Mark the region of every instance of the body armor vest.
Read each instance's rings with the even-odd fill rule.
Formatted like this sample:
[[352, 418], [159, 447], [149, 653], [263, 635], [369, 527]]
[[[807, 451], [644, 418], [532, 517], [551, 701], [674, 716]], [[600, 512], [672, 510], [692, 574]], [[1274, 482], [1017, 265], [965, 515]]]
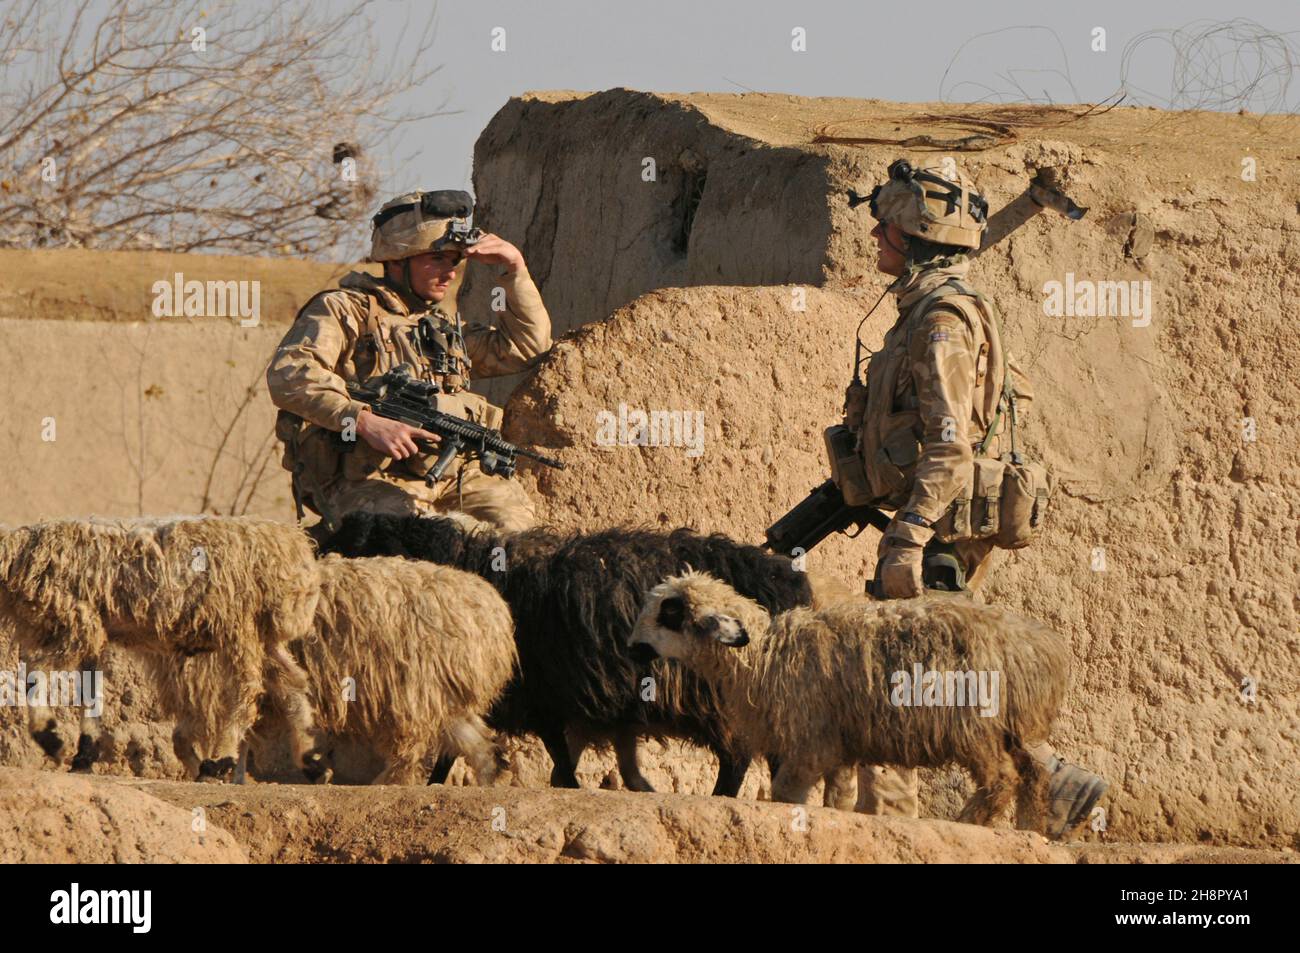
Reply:
[[357, 342], [353, 358], [354, 378], [363, 384], [372, 378], [383, 374], [402, 362], [409, 365], [417, 377], [437, 384], [443, 393], [455, 394], [469, 387], [472, 364], [468, 358], [459, 313], [452, 319], [436, 308], [422, 315], [398, 315], [382, 310], [371, 295], [367, 295], [367, 316], [364, 332]]

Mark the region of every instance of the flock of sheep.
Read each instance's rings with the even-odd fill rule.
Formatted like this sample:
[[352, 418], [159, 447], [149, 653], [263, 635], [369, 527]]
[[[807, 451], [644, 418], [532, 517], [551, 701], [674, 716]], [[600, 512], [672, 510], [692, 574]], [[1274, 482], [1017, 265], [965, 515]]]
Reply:
[[[582, 534], [539, 528], [508, 534], [459, 517], [420, 518], [354, 513], [318, 548], [299, 527], [253, 518], [193, 517], [120, 521], [53, 521], [0, 530], [0, 626], [30, 667], [97, 669], [105, 645], [116, 644], [146, 658], [167, 715], [175, 720], [174, 750], [191, 778], [242, 779], [247, 746], [283, 736], [307, 779], [330, 780], [332, 748], [342, 739], [364, 745], [385, 763], [375, 783], [443, 782], [456, 756], [464, 756], [480, 784], [492, 783], [500, 767], [497, 736], [536, 735], [553, 759], [552, 785], [577, 788], [576, 767], [587, 744], [612, 742], [628, 790], [651, 791], [637, 764], [639, 738], [677, 738], [710, 749], [720, 761], [715, 795], [737, 795], [752, 759], [763, 758], [773, 772], [773, 799], [802, 803], [817, 780], [826, 778], [826, 804], [852, 808], [852, 771], [879, 762], [911, 767], [962, 764], [977, 784], [961, 818], [987, 825], [1015, 798], [1017, 825], [1041, 830], [1046, 777], [1024, 749], [1046, 739], [1067, 685], [1069, 652], [1063, 638], [1034, 622], [997, 608], [955, 599], [878, 603], [796, 569], [790, 560], [717, 534], [625, 528]], [[890, 674], [918, 661], [934, 669], [1000, 671], [1006, 690], [992, 718], [961, 707], [902, 708], [890, 703]], [[52, 757], [61, 754], [48, 711], [32, 710], [32, 733]], [[96, 754], [96, 725], [84, 718], [73, 768], [88, 769]]]

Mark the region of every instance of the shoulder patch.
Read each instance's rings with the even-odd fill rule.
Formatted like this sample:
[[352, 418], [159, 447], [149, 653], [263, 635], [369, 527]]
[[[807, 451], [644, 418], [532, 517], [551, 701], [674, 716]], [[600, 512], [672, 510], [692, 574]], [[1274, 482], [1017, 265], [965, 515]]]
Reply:
[[949, 340], [949, 332], [946, 330], [936, 330], [931, 332], [929, 339], [932, 342], [941, 342]]

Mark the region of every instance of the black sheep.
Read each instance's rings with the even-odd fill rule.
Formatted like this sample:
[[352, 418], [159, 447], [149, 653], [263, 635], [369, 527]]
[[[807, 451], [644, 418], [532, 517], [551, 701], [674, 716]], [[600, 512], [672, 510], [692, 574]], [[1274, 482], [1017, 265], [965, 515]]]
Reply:
[[[689, 567], [710, 573], [774, 613], [812, 602], [807, 576], [793, 568], [790, 560], [717, 534], [705, 535], [685, 529], [614, 528], [584, 535], [540, 528], [509, 534], [485, 527], [471, 530], [455, 519], [357, 513], [349, 514], [321, 548], [350, 557], [399, 556], [436, 562], [473, 572], [492, 582], [510, 605], [515, 622], [521, 669], [490, 714], [493, 728], [511, 735], [536, 734], [553, 759], [552, 786], [577, 788], [576, 765], [588, 740], [612, 739], [625, 786], [630, 790], [653, 790], [637, 767], [636, 746], [638, 736], [675, 737], [709, 748], [720, 760], [714, 795], [737, 795], [750, 761], [734, 754], [711, 689], [681, 666], [662, 660], [639, 666], [625, 645], [649, 588]], [[642, 701], [644, 677], [654, 676], [654, 700]], [[443, 780], [450, 763], [442, 762], [433, 780]]]

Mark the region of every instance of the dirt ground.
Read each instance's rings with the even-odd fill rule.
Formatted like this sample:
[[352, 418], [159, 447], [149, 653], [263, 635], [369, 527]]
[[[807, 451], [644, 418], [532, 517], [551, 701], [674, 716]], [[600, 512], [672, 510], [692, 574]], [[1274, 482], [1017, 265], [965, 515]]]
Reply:
[[[814, 847], [764, 839], [766, 777], [754, 771], [738, 803], [719, 806], [695, 797], [712, 787], [714, 763], [697, 750], [648, 745], [646, 774], [665, 796], [644, 799], [617, 791], [610, 752], [589, 753], [580, 776], [588, 792], [543, 792], [549, 762], [535, 743], [512, 747], [515, 784], [502, 793], [330, 791], [264, 784], [244, 791], [94, 778], [88, 783], [153, 794], [180, 808], [225, 797], [218, 822], [250, 857], [330, 859], [323, 829], [350, 829], [336, 859], [364, 858], [369, 835], [380, 857], [566, 859], [577, 816], [598, 827], [608, 857], [737, 859], [733, 825], [756, 858], [915, 859], [942, 854], [1006, 859], [1291, 859], [1300, 839], [1300, 441], [1293, 410], [1300, 344], [1292, 331], [1300, 281], [1300, 143], [1295, 119], [1122, 109], [1082, 121], [1015, 108], [1016, 141], [955, 157], [999, 209], [1016, 196], [1037, 164], [1068, 164], [1070, 192], [1089, 213], [1076, 224], [1043, 213], [975, 259], [970, 279], [1000, 304], [1006, 337], [1036, 386], [1023, 443], [1058, 479], [1045, 536], [1027, 551], [1000, 554], [983, 596], [1048, 621], [1071, 639], [1074, 681], [1054, 741], [1062, 753], [1110, 779], [1103, 830], [1085, 830], [1086, 847], [1038, 847], [1011, 831], [971, 831], [949, 824], [969, 785], [960, 771], [929, 772], [921, 793], [926, 824], [904, 825], [938, 854], [893, 836], [899, 822], [837, 816], [847, 834]], [[752, 540], [826, 476], [821, 431], [838, 417], [857, 324], [885, 288], [869, 264], [866, 209], [849, 210], [846, 189], [869, 190], [892, 157], [937, 158], [891, 145], [817, 145], [816, 132], [882, 138], [950, 134], [952, 106], [758, 95], [667, 96], [618, 90], [598, 94], [536, 93], [509, 102], [482, 134], [475, 157], [481, 222], [522, 247], [563, 338], [533, 376], [489, 388], [508, 405], [508, 437], [557, 451], [567, 471], [520, 471], [547, 521], [563, 526], [686, 525]], [[3, 390], [0, 523], [70, 515], [240, 511], [293, 519], [261, 371], [296, 307], [345, 266], [131, 253], [0, 252], [0, 386]], [[106, 776], [171, 779], [180, 775], [151, 689], [129, 657], [109, 653]], [[222, 319], [151, 319], [148, 286], [175, 274], [262, 281], [263, 321], [253, 329]], [[1042, 288], [1070, 272], [1080, 279], [1151, 282], [1152, 320], [1046, 316]], [[704, 415], [701, 447], [602, 445], [599, 426], [622, 408]], [[828, 540], [809, 561], [858, 588], [872, 568], [877, 534]], [[537, 841], [502, 840], [464, 820], [494, 796], [538, 818]], [[40, 784], [42, 761], [15, 709], [0, 710], [0, 761]], [[486, 316], [490, 274], [469, 276], [461, 298], [468, 317]], [[896, 314], [888, 298], [861, 331], [866, 346], [876, 346]], [[661, 818], [680, 809], [709, 831], [691, 841]], [[617, 816], [660, 831], [618, 848]], [[271, 833], [298, 809], [303, 822], [292, 848]], [[659, 179], [642, 183], [640, 159], [658, 156]], [[0, 642], [0, 669], [17, 664], [12, 647]], [[1243, 159], [1255, 159], [1255, 179], [1242, 179]]]
[[463, 787], [371, 788], [269, 784], [244, 787], [41, 774], [34, 786], [26, 773], [0, 767], [0, 862], [46, 859], [90, 861], [147, 859], [231, 863], [988, 863], [1296, 863], [1295, 852], [1190, 846], [1051, 844], [1037, 834], [942, 822], [865, 816], [822, 808], [668, 794]]

